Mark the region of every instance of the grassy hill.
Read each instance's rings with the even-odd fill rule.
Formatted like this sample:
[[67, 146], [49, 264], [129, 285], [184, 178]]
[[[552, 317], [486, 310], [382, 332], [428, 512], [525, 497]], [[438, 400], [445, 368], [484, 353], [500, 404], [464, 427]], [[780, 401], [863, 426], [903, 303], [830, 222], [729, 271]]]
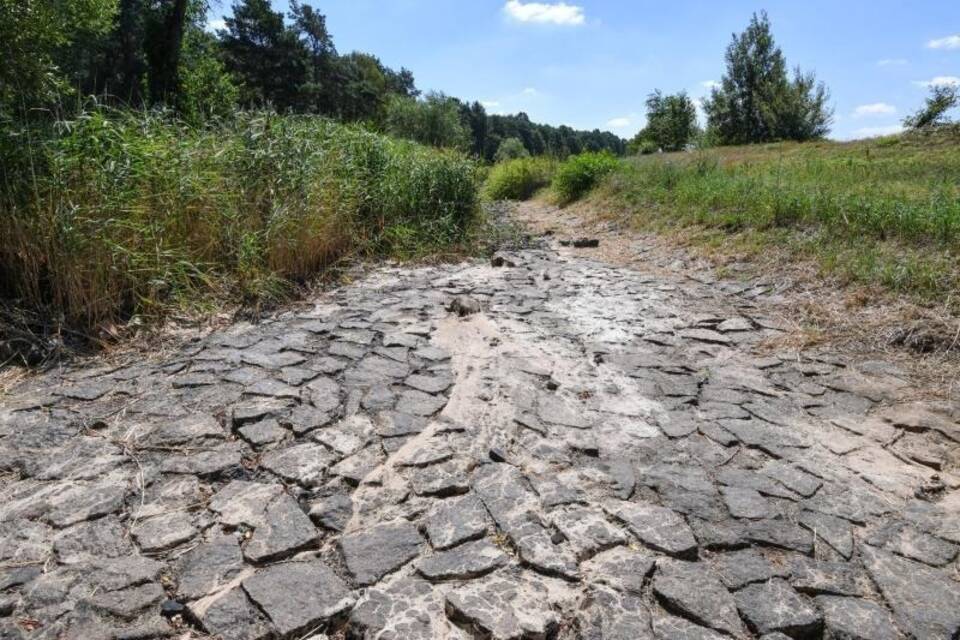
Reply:
[[958, 309], [960, 285], [960, 128], [944, 128], [936, 132], [910, 134], [852, 142], [783, 143], [722, 148], [635, 157], [623, 160], [585, 196], [587, 202], [616, 215], [625, 216], [638, 228], [675, 232], [691, 243], [718, 247], [760, 256], [775, 248], [784, 258], [815, 258], [826, 272], [861, 282], [874, 284]]

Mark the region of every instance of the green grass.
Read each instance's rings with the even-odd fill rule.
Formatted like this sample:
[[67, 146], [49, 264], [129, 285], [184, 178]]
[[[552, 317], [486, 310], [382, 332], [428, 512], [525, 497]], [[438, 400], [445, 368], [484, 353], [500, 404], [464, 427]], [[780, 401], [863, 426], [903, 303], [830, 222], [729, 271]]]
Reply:
[[220, 302], [275, 299], [349, 255], [386, 255], [408, 258], [448, 249], [462, 240], [477, 211], [478, 179], [476, 164], [459, 153], [430, 149], [316, 117], [247, 113], [213, 128], [194, 128], [163, 115], [95, 110], [72, 121], [24, 129], [0, 122], [0, 298], [82, 332], [135, 315], [156, 316], [175, 308], [215, 305]]
[[611, 210], [627, 212], [639, 227], [688, 229], [688, 235], [715, 244], [722, 243], [760, 255], [769, 246], [785, 247], [799, 257], [816, 257], [825, 270], [861, 282], [879, 284], [896, 291], [914, 294], [924, 300], [956, 303], [960, 250], [960, 133], [948, 129], [935, 136], [901, 136], [851, 143], [789, 143], [725, 148], [626, 159], [590, 196]]
[[490, 170], [485, 182], [483, 192], [486, 198], [490, 200], [525, 200], [530, 198], [539, 190], [549, 185], [557, 168], [557, 161], [546, 157], [525, 157], [505, 161], [494, 165]]

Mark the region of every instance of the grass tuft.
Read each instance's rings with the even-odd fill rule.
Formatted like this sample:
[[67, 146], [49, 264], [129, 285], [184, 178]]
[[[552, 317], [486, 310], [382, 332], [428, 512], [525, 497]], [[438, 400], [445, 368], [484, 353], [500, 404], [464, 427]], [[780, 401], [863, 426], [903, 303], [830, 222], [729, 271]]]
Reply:
[[526, 200], [533, 196], [537, 191], [549, 185], [557, 168], [557, 161], [547, 157], [524, 157], [505, 161], [497, 164], [491, 169], [487, 177], [484, 188], [484, 196], [490, 200]]
[[560, 165], [553, 178], [552, 189], [562, 205], [575, 201], [593, 189], [604, 177], [620, 168], [620, 162], [615, 156], [608, 152], [589, 152], [570, 157]]

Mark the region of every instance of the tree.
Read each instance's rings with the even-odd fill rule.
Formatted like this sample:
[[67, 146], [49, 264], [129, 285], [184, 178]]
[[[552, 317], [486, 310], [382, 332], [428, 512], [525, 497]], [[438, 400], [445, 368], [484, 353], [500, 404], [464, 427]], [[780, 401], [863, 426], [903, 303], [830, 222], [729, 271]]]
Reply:
[[337, 54], [332, 37], [327, 29], [325, 16], [317, 12], [309, 5], [301, 5], [297, 0], [292, 0], [290, 17], [293, 21], [293, 28], [304, 43], [309, 55], [309, 69], [306, 80], [299, 88], [302, 104], [306, 110], [321, 113], [336, 113], [334, 99], [336, 94], [335, 81], [336, 83], [335, 66]]
[[694, 138], [698, 131], [695, 105], [685, 92], [664, 96], [659, 89], [648, 96], [646, 103], [647, 109], [647, 126], [637, 136], [637, 140], [648, 141], [666, 151], [677, 151], [682, 149]]
[[431, 92], [423, 99], [416, 99], [393, 93], [387, 103], [384, 129], [392, 135], [409, 139], [428, 145], [466, 150], [470, 144], [469, 133], [461, 120], [458, 101], [443, 94]]
[[507, 138], [501, 141], [494, 157], [495, 162], [502, 162], [519, 158], [529, 157], [531, 155], [524, 146], [521, 140], [517, 138]]
[[233, 8], [233, 16], [225, 19], [226, 29], [221, 32], [221, 41], [228, 69], [237, 77], [240, 85], [241, 101], [248, 105], [259, 106], [269, 103], [282, 110], [290, 109], [298, 105], [300, 94], [300, 88], [307, 80], [307, 63], [308, 53], [296, 29], [285, 26], [283, 14], [272, 10], [269, 0], [240, 0]]
[[919, 129], [947, 124], [951, 121], [947, 117], [947, 112], [960, 105], [960, 86], [954, 85], [935, 85], [930, 87], [930, 94], [926, 99], [924, 107], [912, 115], [904, 119], [903, 123], [905, 127], [912, 129]]
[[100, 36], [110, 29], [118, 9], [118, 0], [61, 0], [54, 2], [47, 0], [0, 0], [0, 106], [0, 110], [29, 108], [53, 99], [58, 93], [69, 90], [57, 52], [70, 48], [75, 42]]
[[816, 82], [813, 73], [804, 74], [797, 68], [793, 81], [788, 76], [785, 58], [774, 40], [769, 20], [765, 11], [754, 15], [744, 33], [734, 35], [725, 55], [727, 68], [719, 87], [714, 89], [704, 105], [710, 127], [722, 144], [745, 144], [784, 139], [807, 140], [821, 137], [828, 133], [833, 114], [826, 105], [829, 95], [824, 85]]

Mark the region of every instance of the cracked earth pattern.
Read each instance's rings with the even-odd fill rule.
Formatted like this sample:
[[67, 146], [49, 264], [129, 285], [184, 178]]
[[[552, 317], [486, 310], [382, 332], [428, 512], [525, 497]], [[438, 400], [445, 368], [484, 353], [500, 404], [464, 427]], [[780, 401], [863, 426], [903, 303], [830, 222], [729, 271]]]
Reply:
[[760, 347], [784, 329], [762, 313], [763, 289], [613, 268], [582, 256], [543, 249], [501, 254], [494, 262], [420, 268], [383, 268], [302, 308], [254, 325], [237, 325], [183, 346], [177, 354], [111, 367], [80, 366], [31, 378], [2, 402], [0, 422], [0, 638], [126, 639], [219, 637], [229, 640], [344, 638], [406, 640], [827, 638], [956, 640], [960, 635], [960, 480], [957, 476], [960, 404], [914, 401], [908, 374], [883, 361], [852, 361], [835, 354], [772, 354]]

